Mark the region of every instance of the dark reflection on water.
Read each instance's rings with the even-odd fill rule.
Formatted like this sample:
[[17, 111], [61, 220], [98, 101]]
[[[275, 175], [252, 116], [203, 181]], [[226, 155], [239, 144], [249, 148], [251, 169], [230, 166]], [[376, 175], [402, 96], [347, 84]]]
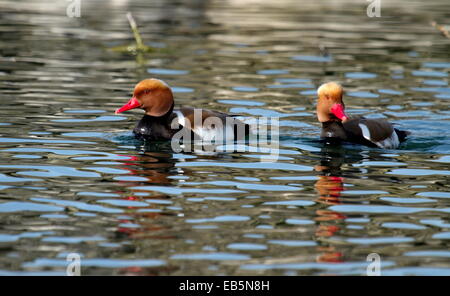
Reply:
[[[66, 255], [76, 252], [82, 256], [82, 274], [173, 275], [256, 275], [366, 274], [367, 254], [378, 253], [382, 259], [382, 275], [449, 275], [450, 208], [449, 203], [450, 123], [448, 73], [450, 66], [448, 40], [428, 24], [432, 20], [444, 24], [449, 17], [447, 0], [382, 2], [382, 19], [367, 18], [364, 1], [324, 1], [317, 3], [298, 1], [213, 1], [122, 1], [82, 1], [81, 18], [66, 18], [66, 2], [2, 1], [0, 12], [0, 274], [66, 274]], [[280, 157], [274, 162], [261, 161], [268, 153], [259, 151], [206, 153], [201, 151], [175, 153], [168, 143], [140, 144], [129, 131], [142, 114], [138, 112], [117, 116], [112, 111], [127, 100], [136, 81], [152, 75], [165, 80], [174, 88], [176, 104], [207, 108], [249, 116], [272, 116], [280, 118]], [[411, 139], [397, 150], [383, 150], [350, 145], [332, 146], [317, 141], [320, 129], [315, 117], [315, 88], [325, 80], [340, 80], [347, 90], [346, 103], [350, 114], [387, 118], [402, 128], [413, 132]], [[144, 42], [156, 49], [146, 57], [139, 57], [113, 49], [133, 42], [124, 13], [130, 9], [139, 23]]]

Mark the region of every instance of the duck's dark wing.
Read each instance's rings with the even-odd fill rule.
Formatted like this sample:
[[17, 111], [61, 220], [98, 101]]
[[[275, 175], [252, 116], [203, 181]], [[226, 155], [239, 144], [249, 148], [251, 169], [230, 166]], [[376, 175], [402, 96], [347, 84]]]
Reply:
[[355, 117], [357, 118], [352, 118], [343, 123], [344, 130], [346, 131], [348, 140], [354, 142], [362, 142], [367, 141], [381, 148], [387, 148], [391, 149], [396, 148], [400, 145], [400, 140], [397, 133], [393, 127], [391, 123], [384, 119], [369, 119], [362, 117]]

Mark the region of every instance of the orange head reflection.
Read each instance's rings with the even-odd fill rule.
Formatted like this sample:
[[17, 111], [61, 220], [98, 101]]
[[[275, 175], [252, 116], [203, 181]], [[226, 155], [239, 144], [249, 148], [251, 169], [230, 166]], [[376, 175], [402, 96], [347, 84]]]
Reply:
[[[319, 197], [318, 201], [325, 204], [332, 205], [340, 204], [340, 199], [341, 193], [344, 189], [343, 182], [345, 178], [338, 176], [334, 176], [322, 175], [318, 176], [318, 180], [315, 184], [316, 191], [319, 193]], [[315, 166], [315, 170], [320, 172], [324, 171], [328, 168], [324, 166]]]
[[[145, 202], [149, 198], [156, 200], [167, 200], [170, 198], [165, 194], [157, 193], [148, 190], [135, 188], [141, 186], [153, 186], [170, 185], [174, 181], [169, 177], [173, 174], [173, 170], [174, 165], [171, 154], [158, 152], [147, 152], [143, 154], [130, 156], [126, 155], [120, 155], [128, 158], [122, 160], [121, 169], [126, 169], [130, 173], [117, 182], [125, 189], [119, 193], [123, 195], [123, 199], [128, 201]], [[176, 237], [169, 234], [168, 227], [169, 223], [163, 223], [163, 219], [174, 215], [161, 210], [161, 204], [157, 203], [149, 203], [145, 206], [128, 206], [125, 218], [118, 221], [120, 226], [116, 231], [133, 239], [143, 239], [147, 238], [158, 239], [172, 239]]]
[[[321, 164], [315, 166], [315, 171], [320, 172], [320, 174], [314, 186], [318, 195], [317, 201], [320, 203], [328, 206], [340, 204], [341, 193], [344, 189], [344, 178], [340, 176], [340, 166], [341, 162], [338, 157], [334, 158], [325, 157]], [[326, 209], [321, 209], [316, 211], [316, 216], [315, 220], [320, 223], [315, 232], [315, 236], [318, 238], [326, 238], [331, 237], [340, 231], [339, 222], [347, 217], [340, 213]], [[344, 261], [342, 252], [338, 251], [334, 245], [322, 245], [316, 249], [321, 254], [316, 257], [316, 262], [339, 263]]]

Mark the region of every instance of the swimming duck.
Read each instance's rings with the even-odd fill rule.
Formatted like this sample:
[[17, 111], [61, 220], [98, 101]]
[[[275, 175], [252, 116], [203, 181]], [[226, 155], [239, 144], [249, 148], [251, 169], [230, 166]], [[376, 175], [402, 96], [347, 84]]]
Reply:
[[181, 129], [186, 128], [191, 132], [193, 140], [205, 140], [209, 141], [216, 140], [220, 137], [225, 141], [244, 138], [248, 133], [249, 129], [248, 125], [230, 115], [221, 112], [202, 109], [195, 109], [191, 107], [182, 107], [178, 109], [174, 109], [174, 100], [172, 91], [168, 84], [161, 80], [152, 78], [140, 81], [135, 87], [132, 98], [124, 105], [116, 110], [114, 114], [137, 108], [142, 108], [145, 112], [143, 117], [136, 125], [133, 130], [134, 135], [139, 139], [148, 140], [171, 140]]
[[334, 82], [330, 82], [322, 85], [318, 88], [317, 118], [322, 124], [322, 128], [321, 137], [327, 139], [345, 141], [360, 144], [368, 146], [389, 149], [395, 149], [403, 142], [410, 133], [406, 131], [402, 131], [394, 128], [392, 124], [384, 119], [370, 119], [362, 117], [354, 117], [350, 118], [346, 115], [344, 103], [342, 99], [343, 95], [343, 90], [342, 86]]

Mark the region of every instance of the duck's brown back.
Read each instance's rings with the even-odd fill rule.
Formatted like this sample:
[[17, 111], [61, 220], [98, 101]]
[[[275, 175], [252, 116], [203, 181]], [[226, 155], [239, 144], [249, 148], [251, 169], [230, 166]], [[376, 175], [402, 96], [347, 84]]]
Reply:
[[391, 123], [384, 119], [369, 119], [362, 117], [354, 117], [343, 123], [343, 126], [346, 132], [351, 135], [357, 137], [363, 137], [368, 140], [372, 142], [379, 142], [384, 140], [390, 137], [394, 131], [394, 129]]

